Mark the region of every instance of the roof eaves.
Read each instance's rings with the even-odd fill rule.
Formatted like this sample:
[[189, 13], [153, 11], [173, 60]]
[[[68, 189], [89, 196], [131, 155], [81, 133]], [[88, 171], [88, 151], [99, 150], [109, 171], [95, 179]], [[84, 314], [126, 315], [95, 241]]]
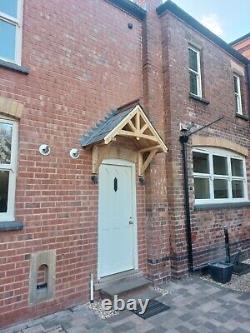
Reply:
[[157, 7], [156, 11], [159, 16], [163, 14], [168, 11], [172, 13], [186, 23], [202, 34], [210, 40], [222, 48], [228, 53], [241, 62], [245, 64], [249, 64], [250, 61], [233, 48], [232, 46], [227, 43], [204, 26], [178, 6], [173, 2], [169, 0], [158, 7]]
[[147, 12], [141, 7], [129, 0], [104, 0], [115, 6], [120, 8], [133, 16], [142, 21], [145, 19]]
[[244, 39], [250, 38], [250, 33], [248, 33], [244, 35], [229, 43], [230, 45], [234, 45], [240, 42], [246, 40]]

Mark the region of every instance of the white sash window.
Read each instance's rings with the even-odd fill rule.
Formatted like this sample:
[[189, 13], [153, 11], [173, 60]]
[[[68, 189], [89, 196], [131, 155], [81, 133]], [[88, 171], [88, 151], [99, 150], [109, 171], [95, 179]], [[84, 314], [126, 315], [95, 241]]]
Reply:
[[196, 96], [202, 98], [202, 87], [201, 68], [201, 62], [200, 51], [197, 49], [191, 46], [190, 45], [188, 49], [189, 53], [189, 78], [190, 92], [191, 94]]

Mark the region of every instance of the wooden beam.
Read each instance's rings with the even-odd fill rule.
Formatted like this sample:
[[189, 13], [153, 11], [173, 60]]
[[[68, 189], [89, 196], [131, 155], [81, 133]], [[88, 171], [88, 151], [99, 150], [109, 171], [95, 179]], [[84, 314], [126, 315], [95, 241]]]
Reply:
[[120, 130], [125, 127], [129, 120], [131, 120], [135, 115], [137, 111], [136, 112], [136, 108], [124, 118], [111, 132], [106, 135], [104, 139], [105, 143], [106, 144], [110, 143], [112, 139], [113, 138], [117, 135]]
[[146, 139], [151, 141], [158, 142], [157, 138], [156, 138], [153, 136], [143, 134], [139, 133], [130, 132], [125, 130], [121, 130], [116, 134], [120, 135], [133, 137], [141, 139]]
[[128, 123], [128, 124], [133, 132], [137, 132], [137, 130], [132, 121], [130, 119]]
[[139, 152], [138, 153], [138, 175], [141, 176], [143, 175], [143, 170], [142, 172], [143, 164], [143, 154]]
[[136, 118], [136, 128], [139, 132], [140, 130], [140, 114], [138, 111], [135, 116]]
[[161, 146], [159, 145], [155, 146], [148, 147], [140, 150], [138, 151], [141, 153], [148, 152], [152, 150], [157, 150], [161, 149]]
[[149, 127], [147, 123], [141, 128], [140, 133], [143, 134], [148, 127]]
[[142, 169], [142, 170], [143, 175], [145, 171], [156, 154], [157, 152], [157, 150], [152, 150], [147, 158], [144, 163]]
[[142, 109], [141, 108], [141, 112], [140, 112], [142, 119], [146, 122], [144, 123], [148, 123], [149, 127], [150, 130], [155, 137], [158, 138], [158, 142], [159, 142], [161, 146], [163, 151], [167, 153], [168, 151], [168, 149], [157, 132], [153, 126], [150, 122], [147, 117], [144, 113]]
[[[157, 132], [152, 125], [147, 117], [144, 113], [140, 106], [137, 106], [122, 120], [120, 124], [119, 124], [109, 133], [105, 136], [104, 140], [105, 144], [109, 144], [113, 140], [114, 140], [117, 135], [120, 135], [128, 137], [134, 137], [138, 141], [142, 139], [148, 140], [156, 143], [161, 146], [161, 150], [166, 153], [168, 149]], [[123, 130], [126, 125], [130, 127], [131, 131], [127, 130]], [[150, 130], [151, 134], [143, 134], [147, 129]], [[143, 125], [140, 124], [143, 119]], [[136, 121], [134, 125], [133, 119]], [[151, 150], [146, 151], [152, 151]]]
[[92, 172], [93, 174], [97, 173], [98, 165], [99, 152], [99, 148], [96, 144], [94, 147], [93, 145], [92, 152]]

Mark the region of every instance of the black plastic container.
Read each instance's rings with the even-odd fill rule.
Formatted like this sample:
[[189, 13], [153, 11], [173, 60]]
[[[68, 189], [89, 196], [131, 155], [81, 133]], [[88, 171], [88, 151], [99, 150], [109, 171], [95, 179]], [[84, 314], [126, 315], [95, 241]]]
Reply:
[[233, 264], [229, 263], [216, 263], [212, 264], [209, 264], [209, 272], [213, 280], [217, 282], [225, 284], [231, 281], [233, 270]]

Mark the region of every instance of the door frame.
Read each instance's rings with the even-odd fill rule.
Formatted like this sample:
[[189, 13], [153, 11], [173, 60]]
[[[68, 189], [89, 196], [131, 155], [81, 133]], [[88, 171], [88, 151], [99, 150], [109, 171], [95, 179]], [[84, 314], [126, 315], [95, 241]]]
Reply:
[[[118, 159], [106, 159], [104, 160], [103, 160], [99, 167], [99, 169], [100, 169], [102, 165], [106, 165], [121, 166], [130, 167], [132, 172], [131, 171], [132, 177], [132, 184], [131, 188], [132, 194], [132, 210], [134, 217], [134, 245], [133, 243], [134, 249], [134, 266], [133, 270], [137, 270], [138, 268], [138, 244], [137, 211], [136, 188], [136, 170], [135, 163], [126, 160]], [[100, 251], [99, 245], [100, 227], [101, 220], [100, 215], [100, 183], [99, 181], [98, 194], [98, 222], [97, 243], [98, 241], [97, 248], [97, 279], [100, 280], [101, 278], [105, 278], [107, 276], [101, 277], [100, 276], [99, 267], [100, 259], [99, 255]], [[123, 272], [117, 272], [117, 274], [121, 273]]]

